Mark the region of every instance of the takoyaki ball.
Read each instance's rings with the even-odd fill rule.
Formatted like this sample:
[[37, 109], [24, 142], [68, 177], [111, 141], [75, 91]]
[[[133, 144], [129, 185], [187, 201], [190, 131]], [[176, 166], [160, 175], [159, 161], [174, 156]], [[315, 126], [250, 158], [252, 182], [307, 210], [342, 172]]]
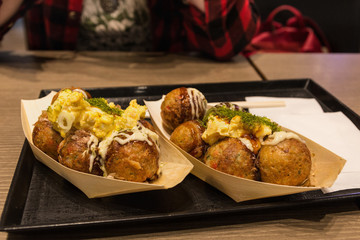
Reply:
[[59, 91], [53, 96], [51, 104], [53, 104], [58, 97], [61, 91], [65, 89], [70, 89], [70, 90], [79, 92], [83, 94], [85, 99], [89, 99], [92, 98], [92, 97], [89, 92], [86, 91], [78, 87], [72, 87], [70, 88], [66, 88], [62, 89]]
[[60, 144], [58, 150], [59, 158], [59, 162], [65, 166], [78, 171], [98, 175], [103, 175], [103, 171], [101, 170], [100, 163], [97, 157], [97, 148], [98, 140], [88, 132], [84, 130], [80, 129], [80, 130], [71, 131]]
[[163, 122], [164, 127], [171, 132], [178, 126], [182, 123], [190, 120], [199, 119], [203, 118], [207, 107], [207, 102], [203, 94], [199, 91], [197, 89], [191, 88], [180, 87], [169, 92], [165, 97], [161, 105], [161, 115]]
[[262, 181], [276, 184], [298, 186], [307, 181], [310, 174], [311, 166], [311, 155], [309, 150], [304, 143], [296, 139], [287, 139], [275, 145], [263, 145], [258, 155], [257, 162]]
[[43, 111], [41, 115], [39, 116], [38, 121], [34, 124], [34, 128], [32, 134], [32, 138], [34, 145], [38, 147], [38, 148], [49, 156], [58, 161], [58, 157], [57, 150], [60, 143], [63, 139], [59, 133], [53, 129], [53, 127], [52, 123], [48, 120], [47, 113], [46, 111]]
[[206, 144], [201, 137], [206, 128], [202, 126], [200, 122], [196, 120], [190, 120], [179, 125], [172, 133], [170, 137], [171, 141], [182, 149], [194, 157], [200, 159], [203, 155], [206, 149]]
[[[117, 179], [139, 182], [143, 182], [156, 179], [159, 167], [159, 152], [156, 144], [152, 140], [148, 139], [151, 144], [147, 141], [140, 141], [136, 140], [126, 141], [126, 143], [121, 143], [114, 139], [109, 146], [106, 154], [105, 161], [105, 167], [108, 175], [112, 176]], [[128, 134], [133, 134], [129, 132]]]
[[258, 175], [257, 170], [255, 166], [255, 154], [250, 151], [239, 139], [235, 138], [225, 138], [212, 145], [205, 154], [204, 159], [205, 164], [219, 171], [240, 177], [253, 180], [258, 180]]

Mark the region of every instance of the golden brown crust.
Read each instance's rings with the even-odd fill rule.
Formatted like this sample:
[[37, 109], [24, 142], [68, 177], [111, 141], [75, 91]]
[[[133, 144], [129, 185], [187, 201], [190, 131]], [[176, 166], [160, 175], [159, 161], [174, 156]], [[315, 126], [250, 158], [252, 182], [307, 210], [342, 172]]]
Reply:
[[84, 130], [77, 130], [67, 135], [67, 136], [60, 144], [58, 149], [59, 157], [59, 162], [65, 166], [70, 168], [81, 172], [90, 173], [97, 175], [102, 175], [102, 171], [100, 169], [99, 163], [94, 158], [94, 164], [92, 167], [92, 171], [90, 172], [90, 155], [88, 143], [90, 138], [90, 133]]
[[298, 140], [294, 139], [288, 139], [283, 141], [276, 145], [264, 145], [259, 152], [257, 160], [257, 164], [259, 168], [262, 181], [272, 183], [286, 185], [298, 186], [303, 184], [308, 178], [310, 173], [311, 167], [311, 155], [309, 150], [305, 144]]
[[161, 105], [161, 115], [164, 125], [171, 131], [174, 129], [183, 122], [185, 121], [187, 114], [188, 116], [187, 112], [191, 109], [190, 108], [189, 98], [185, 87], [181, 87], [173, 90], [166, 95]]
[[153, 180], [155, 178], [159, 168], [159, 153], [155, 144], [150, 145], [146, 142], [142, 141], [131, 141], [125, 144], [121, 145], [115, 139], [110, 145], [107, 152], [105, 160], [105, 167], [109, 175], [113, 175], [115, 178], [125, 180], [131, 181], [142, 182], [149, 180]]
[[179, 125], [172, 133], [170, 137], [170, 140], [182, 149], [196, 158], [200, 159], [203, 155], [206, 149], [206, 144], [201, 137], [205, 129], [197, 120], [190, 120]]
[[255, 156], [239, 139], [233, 138], [226, 138], [221, 140], [210, 147], [205, 154], [204, 159], [205, 164], [209, 166], [222, 172], [241, 177], [253, 180], [257, 180], [257, 170], [255, 166]]
[[[206, 109], [200, 109], [198, 105], [203, 105], [204, 101], [206, 102], [206, 99], [194, 99], [196, 98], [191, 99], [188, 93], [188, 89], [184, 87], [180, 87], [173, 90], [168, 93], [165, 97], [161, 105], [161, 115], [163, 122], [164, 127], [171, 133], [176, 127], [185, 122], [191, 120], [198, 118], [200, 119], [204, 116]], [[195, 114], [192, 110], [192, 104], [198, 112]], [[200, 104], [199, 101], [203, 101]]]
[[40, 149], [42, 151], [51, 157], [56, 160], [58, 160], [58, 155], [57, 150], [60, 143], [63, 139], [58, 132], [53, 129], [52, 123], [48, 120], [47, 113], [46, 111], [43, 111], [38, 120], [35, 124], [34, 127], [32, 134], [32, 138], [34, 145]]

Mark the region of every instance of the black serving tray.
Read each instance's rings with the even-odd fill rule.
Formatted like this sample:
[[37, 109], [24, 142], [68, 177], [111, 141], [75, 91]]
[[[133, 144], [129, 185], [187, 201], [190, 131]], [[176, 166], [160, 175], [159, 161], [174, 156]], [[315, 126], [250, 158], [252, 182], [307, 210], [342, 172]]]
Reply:
[[[118, 229], [135, 227], [137, 233], [155, 223], [159, 224], [158, 230], [175, 229], [174, 224], [180, 227], [189, 220], [197, 219], [197, 226], [201, 226], [202, 219], [215, 219], [222, 216], [241, 216], [287, 209], [295, 209], [307, 206], [350, 200], [357, 200], [360, 196], [360, 189], [347, 190], [324, 195], [320, 190], [284, 196], [261, 199], [237, 203], [226, 195], [190, 174], [186, 177], [184, 181], [172, 189], [135, 193], [95, 199], [89, 199], [78, 189], [44, 165], [36, 160], [27, 141], [25, 140], [3, 211], [0, 224], [0, 230], [14, 233], [35, 232], [48, 230], [60, 232], [65, 229], [90, 229], [94, 231], [104, 231], [105, 227]], [[244, 100], [244, 96], [265, 96], [315, 98], [327, 112], [336, 111], [342, 111], [360, 130], [360, 117], [317, 84], [310, 79], [295, 79], [260, 82], [246, 82], [186, 85], [200, 90], [210, 102]], [[105, 88], [91, 88], [87, 89], [93, 97], [104, 97], [114, 102], [126, 107], [131, 99], [136, 99], [143, 104], [143, 100], [159, 100], [162, 95], [181, 85], [123, 87]], [[41, 90], [40, 97], [47, 95], [51, 90]]]

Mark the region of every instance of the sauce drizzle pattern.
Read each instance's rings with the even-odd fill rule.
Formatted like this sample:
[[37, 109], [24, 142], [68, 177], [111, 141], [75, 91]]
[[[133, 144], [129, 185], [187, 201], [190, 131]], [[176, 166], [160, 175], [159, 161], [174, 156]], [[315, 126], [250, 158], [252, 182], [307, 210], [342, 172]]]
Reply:
[[201, 92], [194, 88], [187, 88], [187, 92], [189, 97], [189, 100], [191, 108], [192, 119], [196, 119], [200, 118], [200, 114], [205, 112], [207, 106], [207, 102], [204, 96]]

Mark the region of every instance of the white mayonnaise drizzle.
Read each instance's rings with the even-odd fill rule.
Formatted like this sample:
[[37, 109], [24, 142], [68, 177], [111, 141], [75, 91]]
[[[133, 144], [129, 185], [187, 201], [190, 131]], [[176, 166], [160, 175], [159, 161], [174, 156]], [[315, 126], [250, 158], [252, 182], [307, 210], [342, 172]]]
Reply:
[[104, 139], [99, 143], [98, 152], [101, 158], [101, 159], [105, 159], [108, 148], [111, 143], [114, 139], [115, 135], [116, 137], [118, 133], [117, 131], [113, 131], [112, 134]]
[[237, 138], [252, 152], [254, 151], [253, 146], [250, 140], [246, 138]]
[[[139, 124], [130, 130], [129, 131], [133, 133], [131, 134], [124, 132], [122, 132], [114, 131], [111, 135], [100, 142], [99, 147], [99, 154], [103, 160], [104, 159], [105, 159], [107, 151], [109, 146], [113, 140], [117, 141], [119, 144], [123, 145], [131, 141], [143, 141], [147, 142], [150, 146], [152, 146], [154, 141], [158, 151], [160, 150], [158, 140], [159, 136], [154, 132], [145, 127], [140, 123], [137, 123]], [[152, 140], [149, 140], [149, 136], [150, 138]]]
[[90, 156], [89, 163], [89, 171], [91, 174], [94, 162], [94, 161], [97, 155], [96, 151], [97, 145], [98, 147], [98, 142], [99, 142], [97, 137], [91, 134], [89, 139], [87, 143], [87, 152]]
[[103, 172], [103, 176], [106, 177], [108, 176], [107, 169], [106, 171], [104, 160], [105, 159], [99, 158], [100, 166], [100, 168]]
[[196, 119], [200, 118], [200, 113], [205, 111], [207, 107], [207, 102], [203, 94], [198, 90], [194, 88], [187, 88], [187, 92], [189, 96], [189, 100], [191, 107], [192, 119]]
[[[97, 152], [100, 157], [99, 159], [100, 163], [100, 167], [103, 172], [103, 177], [109, 177], [105, 168], [104, 160], [106, 156], [108, 149], [112, 141], [116, 140], [119, 144], [123, 145], [131, 141], [146, 141], [151, 147], [155, 143], [158, 151], [160, 151], [159, 143], [158, 141], [159, 137], [156, 133], [145, 127], [141, 123], [137, 123], [139, 124], [130, 130], [129, 131], [133, 133], [131, 135], [127, 133], [123, 132], [113, 131], [111, 135], [99, 142], [97, 137], [91, 134], [90, 138], [87, 143], [88, 149], [82, 153], [85, 155], [87, 152], [90, 156], [90, 163], [89, 172], [91, 172], [93, 167], [94, 162], [97, 156]], [[95, 151], [98, 149], [98, 152]]]
[[298, 135], [292, 132], [278, 131], [280, 132], [274, 132], [273, 134], [269, 135], [267, 139], [263, 142], [262, 141], [262, 145], [275, 145], [287, 139], [296, 139], [302, 142], [304, 142]]

